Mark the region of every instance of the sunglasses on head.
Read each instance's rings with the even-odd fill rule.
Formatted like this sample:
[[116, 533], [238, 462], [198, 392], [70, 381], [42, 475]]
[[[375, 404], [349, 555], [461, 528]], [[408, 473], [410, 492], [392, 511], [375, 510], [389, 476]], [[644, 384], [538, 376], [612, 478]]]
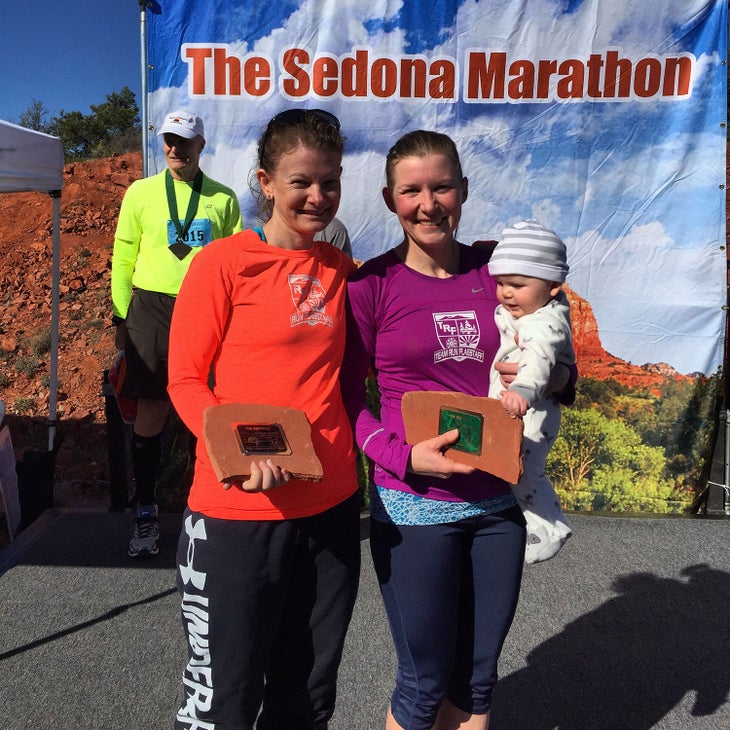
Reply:
[[318, 109], [289, 109], [279, 113], [273, 117], [269, 123], [269, 128], [276, 126], [287, 126], [302, 123], [306, 120], [307, 116], [310, 116], [329, 124], [339, 131], [340, 127], [340, 121], [336, 116], [324, 110]]

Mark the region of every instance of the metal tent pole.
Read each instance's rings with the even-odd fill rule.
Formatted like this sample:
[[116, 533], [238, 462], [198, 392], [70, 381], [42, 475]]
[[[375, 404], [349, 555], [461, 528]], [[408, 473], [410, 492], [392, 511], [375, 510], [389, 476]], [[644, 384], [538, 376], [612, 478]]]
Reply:
[[726, 515], [730, 515], [730, 411], [725, 411], [725, 482], [723, 485], [723, 501], [724, 511]]
[[147, 56], [147, 37], [146, 18], [147, 4], [146, 0], [139, 0], [140, 16], [140, 54], [141, 76], [141, 115], [142, 137], [142, 169], [143, 177], [147, 177], [149, 172], [148, 149], [148, 131], [149, 133], [147, 94], [148, 89], [147, 78], [148, 67]]
[[52, 264], [51, 338], [50, 347], [49, 388], [50, 386], [48, 426], [48, 451], [52, 452], [55, 446], [57, 417], [58, 363], [59, 336], [60, 282], [60, 227], [61, 193], [60, 189], [48, 192], [53, 200]]

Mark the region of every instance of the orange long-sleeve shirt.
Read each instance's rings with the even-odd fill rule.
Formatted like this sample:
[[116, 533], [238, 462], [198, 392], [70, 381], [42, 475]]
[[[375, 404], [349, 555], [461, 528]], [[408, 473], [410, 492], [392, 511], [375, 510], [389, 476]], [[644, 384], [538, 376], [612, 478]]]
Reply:
[[[175, 303], [170, 336], [169, 365], [169, 393], [177, 412], [198, 439], [196, 468], [188, 503], [191, 509], [216, 518], [261, 520], [295, 518], [319, 513], [351, 496], [357, 489], [352, 432], [340, 396], [339, 375], [345, 339], [345, 283], [354, 266], [348, 257], [328, 243], [317, 242], [308, 250], [288, 251], [263, 242], [255, 231], [246, 231], [211, 243], [194, 259]], [[234, 402], [296, 407], [304, 411], [311, 425], [313, 445], [323, 467], [324, 477], [320, 483], [292, 479], [283, 486], [260, 493], [245, 493], [235, 487], [225, 491], [213, 472], [203, 439], [203, 412], [209, 405]]]

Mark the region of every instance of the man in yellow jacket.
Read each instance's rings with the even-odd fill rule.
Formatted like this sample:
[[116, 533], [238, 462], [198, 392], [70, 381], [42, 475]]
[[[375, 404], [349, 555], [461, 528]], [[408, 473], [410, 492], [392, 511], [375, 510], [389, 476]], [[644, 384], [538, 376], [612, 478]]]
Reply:
[[203, 119], [191, 111], [182, 110], [167, 114], [157, 133], [162, 139], [167, 168], [159, 174], [134, 182], [126, 192], [121, 206], [113, 247], [111, 291], [117, 346], [125, 350], [126, 373], [120, 394], [137, 400], [137, 412], [133, 428], [132, 466], [135, 489], [136, 518], [128, 552], [131, 557], [155, 555], [158, 551], [158, 510], [155, 498], [155, 481], [160, 462], [161, 435], [170, 405], [167, 389], [167, 366], [169, 327], [176, 296], [194, 256], [213, 240], [241, 231], [242, 225], [239, 203], [233, 190], [207, 177], [199, 167], [199, 158], [205, 146]]

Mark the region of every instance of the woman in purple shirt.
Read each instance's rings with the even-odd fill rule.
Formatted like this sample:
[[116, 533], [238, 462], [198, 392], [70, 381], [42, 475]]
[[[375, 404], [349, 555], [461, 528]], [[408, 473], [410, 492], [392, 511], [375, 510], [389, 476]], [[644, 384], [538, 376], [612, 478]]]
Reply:
[[[525, 522], [507, 481], [457, 463], [443, 455], [445, 448], [459, 438], [456, 430], [414, 445], [406, 443], [401, 412], [402, 394], [416, 390], [451, 390], [477, 396], [488, 395], [490, 369], [500, 341], [494, 321], [497, 288], [487, 269], [489, 253], [480, 248], [463, 245], [454, 238], [468, 190], [454, 143], [445, 135], [425, 130], [407, 133], [388, 151], [384, 200], [402, 225], [404, 238], [396, 247], [366, 263], [354, 274], [348, 288], [350, 308], [347, 350], [342, 370], [344, 394], [359, 446], [375, 464], [371, 497], [371, 549], [398, 658], [396, 682], [385, 726], [387, 730], [487, 729], [492, 690], [497, 680], [497, 660], [517, 605], [524, 556]], [[381, 394], [380, 416], [372, 415], [366, 404], [365, 378], [372, 366]]]

